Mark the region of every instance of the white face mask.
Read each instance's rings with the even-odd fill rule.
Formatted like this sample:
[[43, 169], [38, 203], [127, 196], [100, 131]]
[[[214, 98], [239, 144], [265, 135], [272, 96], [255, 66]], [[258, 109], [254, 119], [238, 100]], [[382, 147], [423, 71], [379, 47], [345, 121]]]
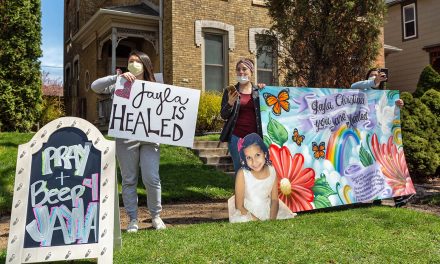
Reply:
[[237, 82], [239, 82], [241, 84], [245, 84], [249, 82], [249, 80], [248, 76], [237, 76], [236, 78]]
[[372, 76], [367, 79], [369, 80], [375, 80], [377, 78], [374, 76]]
[[128, 63], [128, 67], [129, 72], [136, 76], [138, 76], [142, 74], [144, 70], [143, 68], [143, 64], [139, 62], [133, 61], [135, 62], [132, 62]]

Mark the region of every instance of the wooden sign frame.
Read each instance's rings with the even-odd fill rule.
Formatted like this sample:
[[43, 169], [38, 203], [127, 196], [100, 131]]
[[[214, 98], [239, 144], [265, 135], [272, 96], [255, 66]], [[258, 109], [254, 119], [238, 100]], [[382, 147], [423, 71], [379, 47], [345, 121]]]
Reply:
[[[97, 258], [99, 263], [113, 263], [113, 248], [120, 248], [122, 244], [121, 237], [118, 196], [117, 189], [115, 154], [115, 142], [106, 139], [94, 125], [83, 119], [74, 117], [63, 117], [51, 122], [38, 131], [28, 143], [20, 145], [18, 149], [16, 172], [8, 244], [6, 263], [26, 263], [93, 258]], [[73, 244], [42, 247], [24, 247], [26, 231], [26, 223], [32, 163], [32, 156], [43, 148], [43, 144], [47, 142], [52, 134], [60, 129], [69, 127], [79, 129], [87, 136], [88, 142], [92, 142], [93, 147], [101, 153], [99, 192], [99, 213], [98, 218], [99, 225], [98, 243]]]

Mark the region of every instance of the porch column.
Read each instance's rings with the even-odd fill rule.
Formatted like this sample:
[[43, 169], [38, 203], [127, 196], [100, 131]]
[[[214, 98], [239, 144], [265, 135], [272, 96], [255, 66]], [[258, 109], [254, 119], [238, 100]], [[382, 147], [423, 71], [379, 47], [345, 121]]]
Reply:
[[112, 33], [111, 37], [112, 45], [112, 50], [111, 67], [111, 74], [116, 74], [116, 49], [118, 44], [117, 39], [117, 30], [116, 28], [112, 28]]

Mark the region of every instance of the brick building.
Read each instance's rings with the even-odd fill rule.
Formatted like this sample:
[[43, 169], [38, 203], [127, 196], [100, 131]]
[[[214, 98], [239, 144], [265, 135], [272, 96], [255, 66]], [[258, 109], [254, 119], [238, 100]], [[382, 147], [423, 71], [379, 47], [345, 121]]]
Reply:
[[[150, 56], [156, 73], [162, 72], [165, 83], [204, 90], [220, 90], [227, 85], [235, 82], [235, 63], [239, 57], [251, 57], [257, 62], [258, 36], [271, 26], [263, 1], [259, 0], [193, 0], [189, 1], [177, 0], [101, 0], [90, 1], [65, 0], [64, 38], [65, 42], [64, 59], [64, 89], [66, 114], [84, 118], [95, 124], [105, 126], [106, 118], [109, 114], [111, 101], [108, 97], [96, 95], [90, 88], [91, 82], [100, 77], [114, 73], [116, 68], [126, 69], [128, 55], [132, 49], [142, 50]], [[268, 84], [277, 84], [276, 61], [272, 59], [272, 54], [268, 52], [259, 56], [257, 74], [258, 81]]]

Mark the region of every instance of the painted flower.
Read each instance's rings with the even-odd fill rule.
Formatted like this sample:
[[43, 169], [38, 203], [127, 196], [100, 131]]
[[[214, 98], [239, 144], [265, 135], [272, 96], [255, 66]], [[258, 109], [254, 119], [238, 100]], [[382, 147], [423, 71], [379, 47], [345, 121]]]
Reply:
[[269, 149], [270, 157], [274, 167], [278, 175], [279, 191], [279, 198], [294, 212], [309, 210], [314, 209], [311, 203], [314, 199], [314, 195], [312, 189], [314, 185], [315, 173], [312, 168], [303, 168], [304, 162], [304, 156], [299, 153], [292, 158], [290, 151], [286, 146], [280, 148], [276, 145], [272, 144]]
[[386, 182], [389, 184], [393, 191], [393, 195], [398, 196], [407, 195], [415, 193], [415, 189], [411, 180], [405, 158], [403, 150], [398, 151], [396, 146], [393, 142], [393, 136], [389, 137], [387, 144], [380, 144], [376, 134], [374, 134], [371, 141], [373, 154], [377, 162], [381, 164], [381, 169], [385, 177]]

